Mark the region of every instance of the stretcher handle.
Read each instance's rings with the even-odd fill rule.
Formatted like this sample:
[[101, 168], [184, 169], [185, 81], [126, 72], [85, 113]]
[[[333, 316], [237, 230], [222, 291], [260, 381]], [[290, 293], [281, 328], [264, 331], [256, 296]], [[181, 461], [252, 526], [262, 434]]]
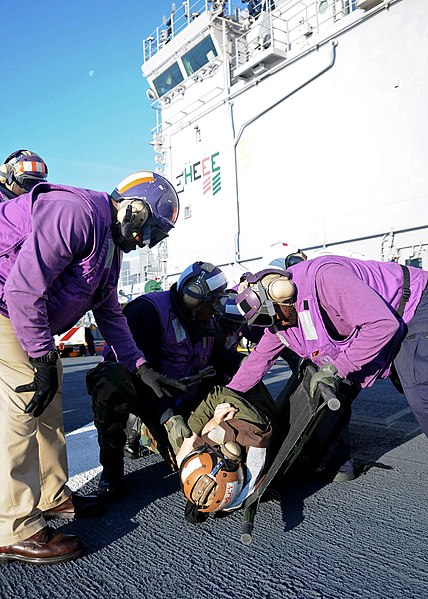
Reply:
[[341, 407], [341, 403], [332, 390], [332, 388], [324, 383], [320, 382], [318, 386], [320, 390], [321, 397], [324, 402], [331, 411], [337, 411]]
[[244, 509], [242, 525], [242, 529], [241, 540], [242, 544], [246, 545], [250, 545], [252, 541], [252, 533], [254, 524], [254, 520], [257, 508], [257, 502], [254, 502], [248, 507]]
[[216, 376], [216, 370], [212, 366], [208, 366], [198, 372], [197, 374], [180, 378], [179, 381], [185, 384], [188, 388], [199, 384], [203, 379], [210, 378]]

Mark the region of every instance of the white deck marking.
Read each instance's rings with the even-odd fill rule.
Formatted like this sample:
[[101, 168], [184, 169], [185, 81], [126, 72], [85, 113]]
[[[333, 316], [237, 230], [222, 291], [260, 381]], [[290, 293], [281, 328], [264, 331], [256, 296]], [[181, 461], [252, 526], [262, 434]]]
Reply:
[[69, 480], [68, 485], [74, 492], [100, 473], [102, 468], [99, 463], [99, 449], [97, 439], [97, 432], [94, 423], [90, 422], [82, 427], [66, 434], [68, 462], [69, 470]]

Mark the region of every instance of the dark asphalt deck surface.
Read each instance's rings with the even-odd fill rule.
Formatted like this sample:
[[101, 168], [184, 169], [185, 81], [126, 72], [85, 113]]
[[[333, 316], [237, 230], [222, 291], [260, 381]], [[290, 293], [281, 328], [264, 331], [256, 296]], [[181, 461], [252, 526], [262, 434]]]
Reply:
[[[222, 518], [210, 518], [204, 525], [190, 525], [183, 518], [183, 498], [178, 488], [178, 475], [170, 475], [158, 455], [126, 462], [128, 496], [121, 502], [109, 505], [104, 514], [96, 519], [69, 523], [59, 520], [53, 523], [65, 532], [78, 534], [84, 542], [86, 554], [75, 562], [49, 567], [33, 567], [15, 563], [0, 566], [0, 599], [69, 598], [73, 599], [130, 598], [224, 599], [236, 598], [328, 599], [426, 599], [428, 595], [427, 537], [428, 533], [427, 461], [428, 441], [421, 433], [403, 397], [387, 382], [377, 382], [374, 388], [363, 392], [355, 402], [351, 427], [356, 464], [377, 462], [379, 467], [372, 468], [352, 482], [326, 485], [283, 481], [280, 500], [261, 503], [256, 517], [253, 543], [247, 547], [240, 543], [242, 512], [237, 512]], [[96, 363], [96, 358], [65, 359], [64, 411], [66, 431], [70, 433], [89, 423], [92, 419], [89, 399], [84, 391], [84, 376], [87, 369]], [[266, 378], [274, 395], [282, 388], [286, 367], [279, 363]], [[97, 477], [89, 478], [82, 491], [86, 493], [96, 490]], [[89, 455], [80, 454], [82, 465]]]

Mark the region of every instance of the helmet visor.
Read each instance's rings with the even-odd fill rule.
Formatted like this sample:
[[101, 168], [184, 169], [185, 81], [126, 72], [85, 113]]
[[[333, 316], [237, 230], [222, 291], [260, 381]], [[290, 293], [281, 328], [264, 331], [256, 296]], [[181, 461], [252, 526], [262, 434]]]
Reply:
[[40, 177], [25, 175], [21, 175], [17, 177], [16, 176], [16, 181], [19, 186], [27, 192], [31, 191], [35, 186], [37, 184], [46, 180], [46, 178], [44, 177]]
[[237, 294], [236, 299], [236, 304], [240, 312], [246, 320], [248, 325], [253, 326], [268, 327], [275, 323], [275, 309], [272, 301], [268, 299], [265, 291], [262, 285], [258, 285], [257, 291], [252, 287], [247, 287]]

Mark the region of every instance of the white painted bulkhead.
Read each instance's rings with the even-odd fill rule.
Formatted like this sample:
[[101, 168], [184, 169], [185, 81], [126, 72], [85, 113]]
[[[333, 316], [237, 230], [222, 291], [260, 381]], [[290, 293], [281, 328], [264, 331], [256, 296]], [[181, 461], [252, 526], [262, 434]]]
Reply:
[[[229, 84], [229, 65], [233, 58], [233, 43], [226, 44], [225, 26], [221, 38], [218, 27], [223, 19], [216, 19], [215, 43], [223, 43], [231, 53], [226, 62], [214, 61], [213, 71], [180, 92], [168, 102], [159, 101], [162, 124], [162, 159], [165, 173], [178, 188], [182, 214], [168, 242], [168, 274], [179, 272], [193, 260], [202, 259], [223, 265], [236, 263], [230, 274], [232, 280], [240, 270], [259, 266], [267, 247], [280, 240], [311, 250], [325, 248], [330, 251], [355, 251], [377, 259], [422, 259], [423, 268], [428, 268], [428, 112], [425, 107], [428, 94], [428, 4], [423, 0], [402, 0], [377, 7], [370, 13], [356, 10], [313, 38], [288, 48], [287, 58], [260, 72], [260, 77], [233, 78]], [[168, 45], [160, 51], [167, 55]]]

